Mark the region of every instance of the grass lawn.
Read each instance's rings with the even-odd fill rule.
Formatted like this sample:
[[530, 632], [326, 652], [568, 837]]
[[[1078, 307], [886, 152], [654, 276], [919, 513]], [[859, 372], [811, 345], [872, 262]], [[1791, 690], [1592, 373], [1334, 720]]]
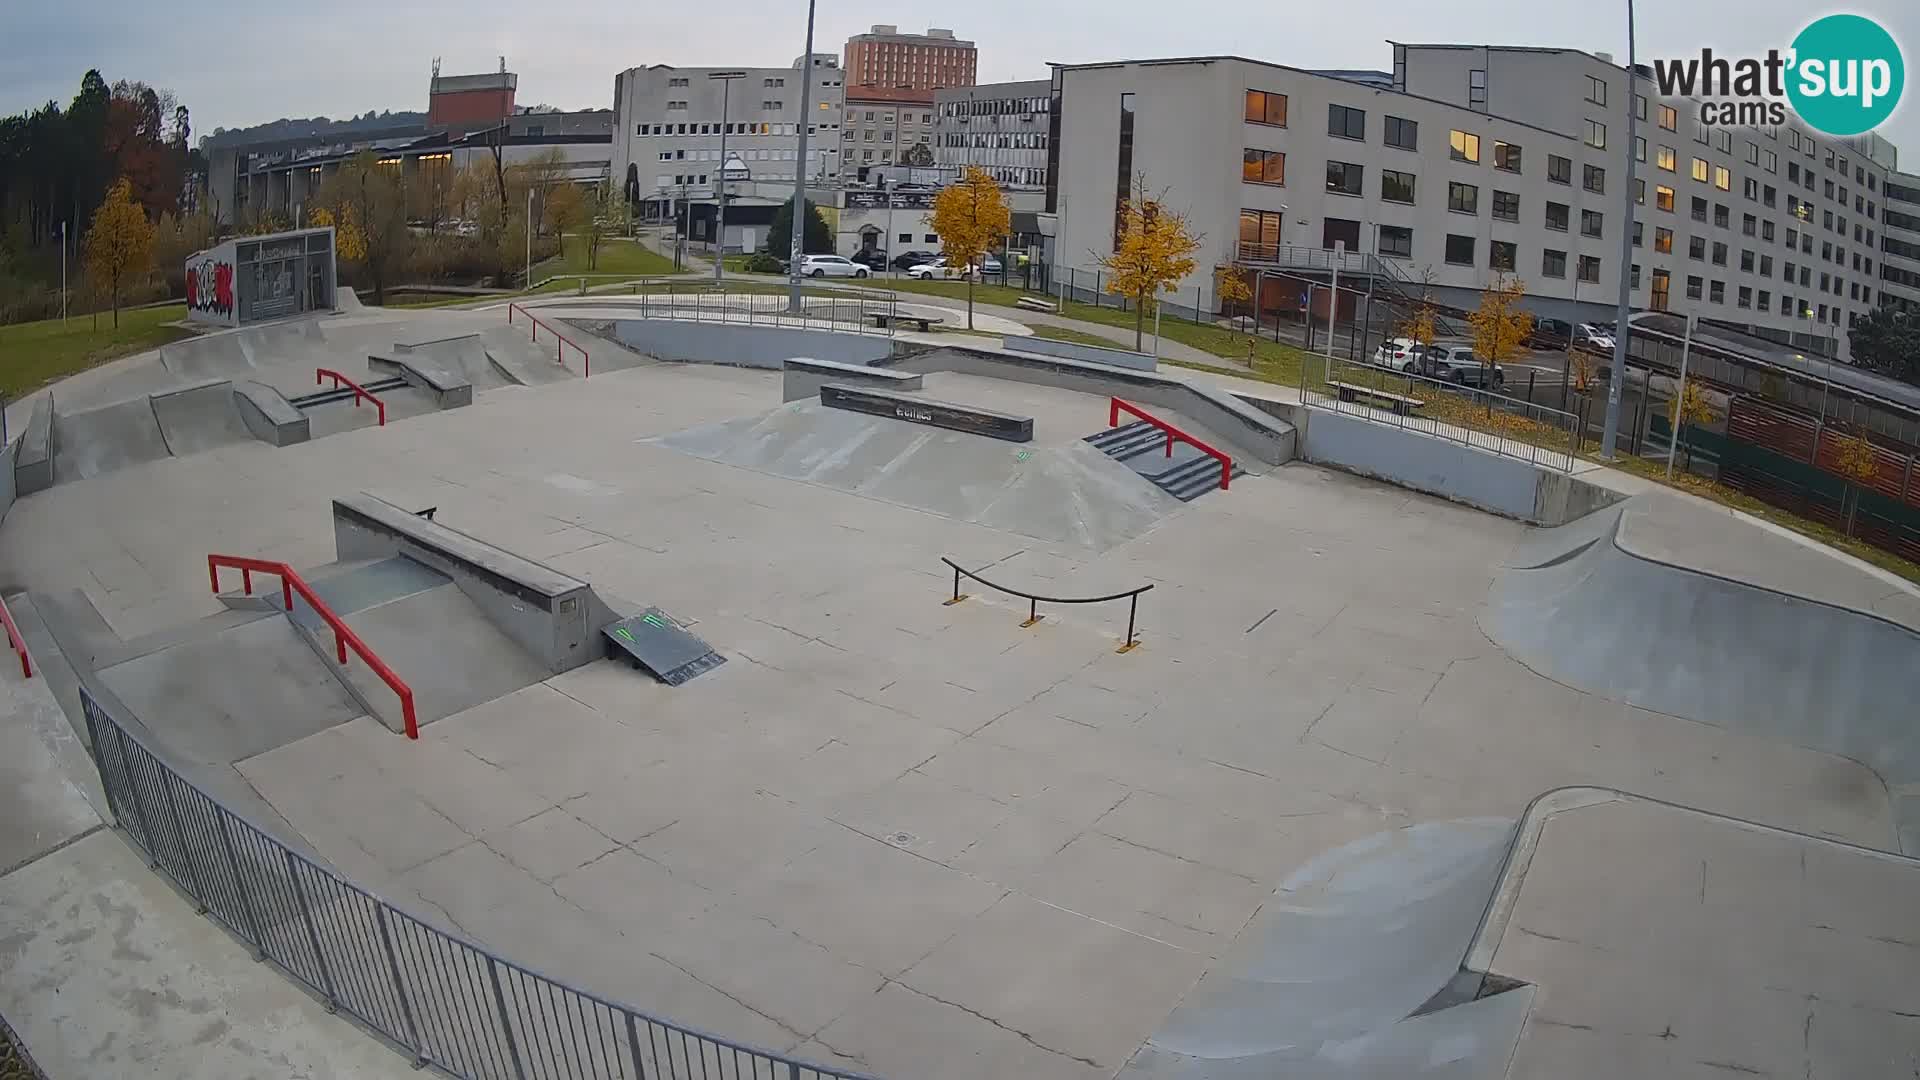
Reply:
[[1045, 325], [1031, 327], [1034, 337], [1056, 340], [1103, 348], [1115, 348], [1119, 344], [1107, 338], [1074, 329]]
[[0, 393], [11, 399], [69, 375], [125, 355], [148, 350], [191, 335], [191, 331], [167, 325], [185, 318], [185, 305], [121, 311], [118, 330], [113, 327], [111, 313], [98, 314], [98, 330], [93, 329], [95, 318], [90, 315], [71, 316], [64, 324], [59, 319], [0, 326]]
[[617, 275], [650, 276], [671, 275], [677, 273], [670, 257], [659, 254], [635, 241], [608, 237], [600, 242], [594, 264], [590, 269], [587, 264], [587, 246], [583, 237], [569, 236], [563, 239], [561, 255], [538, 264], [534, 268], [535, 278], [566, 275]]

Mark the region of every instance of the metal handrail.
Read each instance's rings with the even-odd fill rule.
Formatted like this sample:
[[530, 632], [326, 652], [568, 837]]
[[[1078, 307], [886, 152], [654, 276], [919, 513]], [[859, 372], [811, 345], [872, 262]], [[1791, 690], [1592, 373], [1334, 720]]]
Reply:
[[27, 645], [24, 637], [20, 632], [5, 602], [4, 597], [0, 597], [0, 623], [4, 623], [9, 646], [15, 650], [19, 657], [24, 677], [30, 679], [33, 675]]
[[508, 302], [508, 322], [511, 326], [516, 311], [527, 318], [532, 325], [531, 341], [537, 343], [539, 330], [543, 327], [560, 343], [556, 348], [556, 363], [564, 365], [564, 349], [570, 346], [582, 356], [583, 378], [590, 378], [590, 357], [585, 349], [540, 319], [524, 306], [515, 302]]
[[333, 378], [336, 390], [344, 385], [354, 391], [355, 408], [358, 407], [362, 398], [369, 400], [377, 407], [379, 415], [379, 425], [384, 426], [386, 419], [385, 403], [372, 393], [342, 374], [331, 369], [316, 368], [316, 385], [321, 385], [326, 378]]
[[872, 1080], [867, 1076], [761, 1050], [648, 1014], [501, 957], [460, 934], [438, 929], [293, 850], [176, 771], [82, 682], [79, 691], [93, 755], [116, 823], [149, 863], [191, 897], [202, 911], [292, 978], [409, 1054], [416, 1066], [431, 1065], [455, 1077], [604, 1080], [610, 1076], [686, 1080], [692, 1077], [764, 1077], [768, 1080]]
[[1220, 488], [1225, 491], [1229, 488], [1232, 466], [1232, 460], [1227, 454], [1130, 404], [1112, 396], [1110, 400], [1110, 427], [1117, 425], [1120, 412], [1124, 411], [1167, 433], [1167, 456], [1171, 456], [1175, 439], [1186, 442], [1221, 462], [1222, 468]]
[[1152, 583], [1134, 589], [1102, 596], [1075, 598], [1051, 597], [1016, 589], [987, 580], [976, 572], [965, 569], [951, 559], [943, 556], [941, 560], [955, 571], [953, 595], [945, 604], [950, 606], [968, 599], [968, 595], [960, 592], [960, 579], [964, 576], [992, 589], [1031, 601], [1029, 617], [1021, 626], [1030, 627], [1040, 622], [1044, 617], [1037, 612], [1037, 602], [1044, 602], [1071, 605], [1102, 603], [1127, 598], [1130, 603], [1128, 629], [1125, 644], [1117, 651], [1125, 653], [1137, 646], [1135, 632], [1138, 596], [1155, 588]]
[[293, 593], [298, 592], [335, 633], [338, 663], [346, 665], [349, 645], [394, 691], [401, 702], [406, 737], [419, 739], [413, 693], [408, 685], [336, 614], [322, 601], [307, 582], [289, 565], [281, 562], [215, 554], [208, 554], [209, 580], [214, 593], [219, 593], [218, 567], [241, 569], [244, 593], [252, 595], [252, 572], [276, 574], [282, 581], [284, 606], [290, 616], [293, 610]]

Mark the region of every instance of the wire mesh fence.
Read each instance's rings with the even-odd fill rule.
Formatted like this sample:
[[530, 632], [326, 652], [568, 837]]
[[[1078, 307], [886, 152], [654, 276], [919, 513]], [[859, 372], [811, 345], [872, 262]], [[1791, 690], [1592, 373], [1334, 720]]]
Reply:
[[852, 292], [839, 295], [802, 295], [800, 312], [789, 311], [789, 296], [783, 291], [752, 291], [658, 283], [634, 282], [627, 298], [613, 303], [629, 309], [638, 298], [638, 317], [793, 328], [823, 329], [891, 336], [902, 314], [898, 295], [889, 291]]
[[[1311, 354], [1302, 360], [1301, 403], [1440, 438], [1564, 472], [1571, 472], [1579, 450], [1580, 421], [1575, 414], [1457, 382], [1447, 381], [1374, 363], [1360, 363]], [[1489, 372], [1474, 376], [1484, 384], [1494, 378]]]
[[471, 1080], [868, 1080], [861, 1076], [742, 1045], [612, 1002], [521, 966], [400, 910], [289, 849], [174, 771], [83, 684], [80, 697], [102, 785], [118, 823], [136, 847], [207, 915], [325, 1001], [330, 1010], [346, 1013], [422, 1064]]

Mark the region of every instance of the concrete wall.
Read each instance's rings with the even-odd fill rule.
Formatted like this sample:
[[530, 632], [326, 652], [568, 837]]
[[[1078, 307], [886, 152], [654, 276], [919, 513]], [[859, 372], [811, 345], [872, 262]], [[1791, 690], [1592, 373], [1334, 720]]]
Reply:
[[614, 339], [631, 349], [665, 360], [715, 363], [774, 369], [782, 368], [787, 357], [801, 356], [863, 366], [890, 356], [893, 340], [884, 336], [779, 327], [698, 323], [674, 320], [623, 319], [612, 322]]
[[275, 446], [287, 446], [308, 441], [310, 437], [310, 419], [294, 406], [276, 389], [254, 381], [243, 380], [233, 384], [236, 405], [242, 420], [255, 438]]
[[473, 389], [471, 382], [464, 373], [455, 371], [429, 354], [409, 351], [391, 358], [370, 355], [367, 361], [369, 370], [398, 375], [412, 387], [423, 390], [433, 398], [438, 408], [446, 409], [472, 405]]
[[18, 448], [12, 469], [16, 494], [22, 496], [46, 489], [53, 484], [52, 447], [52, 424], [53, 400], [50, 392], [40, 396], [34, 406], [22, 435], [16, 444]]
[[1151, 355], [1128, 350], [1104, 348], [1034, 336], [1010, 336], [1002, 338], [1002, 347], [1007, 349], [1123, 367], [1135, 370], [1152, 371], [1157, 370], [1157, 359]]
[[11, 508], [16, 496], [15, 459], [16, 447], [19, 445], [17, 441], [6, 444], [0, 451], [0, 522], [4, 521], [7, 511]]
[[785, 361], [783, 377], [783, 402], [814, 398], [823, 384], [832, 383], [872, 386], [877, 389], [900, 391], [916, 391], [923, 388], [921, 375], [887, 369], [794, 357]]

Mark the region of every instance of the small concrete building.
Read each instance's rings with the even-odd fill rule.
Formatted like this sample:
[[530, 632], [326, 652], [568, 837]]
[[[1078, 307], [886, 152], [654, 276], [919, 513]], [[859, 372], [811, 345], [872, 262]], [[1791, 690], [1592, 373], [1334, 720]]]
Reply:
[[188, 257], [185, 267], [188, 320], [230, 328], [336, 307], [336, 274], [335, 229], [326, 227], [234, 238]]

